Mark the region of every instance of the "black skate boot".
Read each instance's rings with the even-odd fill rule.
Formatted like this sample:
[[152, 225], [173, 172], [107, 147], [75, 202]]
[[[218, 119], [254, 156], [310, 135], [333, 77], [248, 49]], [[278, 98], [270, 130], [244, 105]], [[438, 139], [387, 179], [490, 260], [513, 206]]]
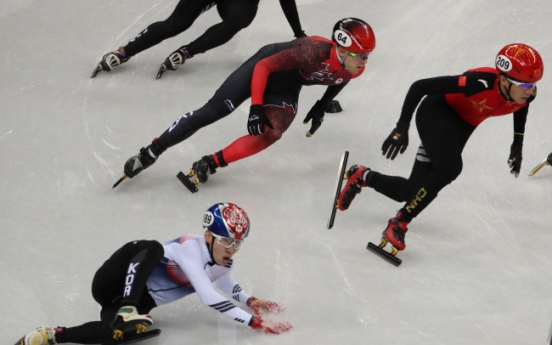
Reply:
[[113, 333], [113, 339], [119, 339], [123, 338], [124, 334], [138, 334], [145, 333], [147, 330], [153, 323], [151, 316], [147, 315], [142, 315], [138, 313], [136, 307], [132, 306], [124, 306], [119, 309], [112, 323]]
[[217, 166], [214, 159], [211, 155], [203, 156], [199, 161], [194, 162], [189, 174], [188, 173], [188, 177], [197, 177], [193, 182], [195, 184], [202, 183], [206, 183], [208, 179], [209, 175], [216, 173]]
[[178, 69], [182, 65], [184, 64], [186, 60], [193, 57], [189, 52], [187, 46], [182, 46], [167, 57], [160, 67], [156, 79], [160, 79], [166, 70], [170, 70], [174, 71]]
[[139, 174], [140, 172], [154, 164], [160, 154], [164, 151], [157, 143], [157, 138], [152, 143], [146, 147], [141, 148], [138, 154], [129, 158], [126, 162], [124, 166], [124, 173], [122, 178], [116, 182], [112, 188], [114, 188], [120, 184], [124, 179], [128, 178], [132, 178]]
[[126, 62], [130, 59], [126, 54], [122, 46], [118, 50], [114, 51], [108, 53], [103, 56], [100, 62], [94, 70], [91, 76], [93, 78], [101, 71], [105, 71], [109, 72], [114, 68]]
[[362, 177], [367, 175], [371, 170], [361, 165], [353, 165], [345, 174], [344, 178], [347, 179], [347, 183], [340, 193], [338, 200], [338, 208], [342, 211], [347, 210], [354, 199], [361, 191], [361, 187], [367, 186], [366, 182]]

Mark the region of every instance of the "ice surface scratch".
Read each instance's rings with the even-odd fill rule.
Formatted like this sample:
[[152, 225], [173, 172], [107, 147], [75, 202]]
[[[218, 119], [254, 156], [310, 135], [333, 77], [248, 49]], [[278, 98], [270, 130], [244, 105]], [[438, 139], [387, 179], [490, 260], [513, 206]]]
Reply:
[[12, 132], [14, 131], [10, 130], [9, 131], [1, 136], [0, 135], [0, 139], [1, 141], [3, 137], [7, 135], [14, 133]]

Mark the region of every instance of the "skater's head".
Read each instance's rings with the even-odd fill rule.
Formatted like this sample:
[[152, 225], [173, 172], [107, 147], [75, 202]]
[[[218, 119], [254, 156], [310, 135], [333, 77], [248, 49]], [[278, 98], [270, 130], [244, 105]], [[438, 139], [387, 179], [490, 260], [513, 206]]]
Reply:
[[337, 22], [334, 26], [332, 34], [332, 40], [336, 42], [338, 58], [348, 72], [354, 75], [360, 71], [368, 61], [369, 54], [375, 49], [376, 43], [375, 35], [370, 25], [361, 19], [353, 18], [346, 18]]
[[495, 65], [500, 74], [499, 79], [500, 91], [511, 100], [520, 104], [525, 102], [533, 93], [537, 82], [542, 78], [544, 70], [543, 60], [538, 52], [533, 48], [525, 44], [517, 43], [509, 44], [502, 48], [496, 56]]
[[204, 237], [213, 261], [218, 265], [226, 265], [232, 257], [240, 248], [249, 233], [250, 225], [249, 218], [243, 209], [236, 205], [231, 203], [217, 203], [209, 208], [204, 215], [203, 222], [203, 226], [205, 230]]

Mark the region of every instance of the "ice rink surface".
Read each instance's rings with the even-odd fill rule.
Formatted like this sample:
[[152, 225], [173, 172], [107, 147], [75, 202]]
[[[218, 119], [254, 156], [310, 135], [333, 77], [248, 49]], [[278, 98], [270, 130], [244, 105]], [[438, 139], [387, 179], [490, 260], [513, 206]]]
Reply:
[[[88, 78], [103, 54], [125, 44], [149, 24], [167, 17], [177, 4], [175, 0], [70, 1], [0, 0], [0, 165], [0, 226], [3, 248], [0, 254], [0, 303], [3, 316], [3, 343], [10, 344], [38, 325], [73, 326], [98, 318], [98, 307], [89, 294], [92, 275], [109, 255], [127, 241], [148, 238], [165, 241], [187, 233], [202, 233], [202, 214], [213, 202], [231, 201], [245, 208], [252, 221], [251, 235], [235, 259], [234, 275], [244, 289], [257, 297], [281, 302], [288, 310], [272, 319], [292, 322], [294, 330], [282, 335], [260, 334], [203, 306], [196, 295], [153, 310], [152, 315], [163, 335], [143, 345], [206, 344], [352, 344], [495, 345], [545, 344], [552, 316], [551, 223], [552, 168], [548, 167], [532, 178], [526, 174], [552, 151], [552, 47], [550, 40], [551, 0], [518, 1], [510, 0], [393, 0], [296, 0], [306, 34], [329, 37], [335, 21], [351, 15], [368, 21], [376, 32], [377, 46], [362, 77], [351, 82], [337, 98], [345, 110], [339, 114], [327, 114], [323, 125], [312, 138], [305, 138], [304, 116], [326, 88], [321, 86], [302, 88], [298, 117], [281, 141], [259, 154], [221, 169], [193, 195], [174, 177], [202, 156], [219, 150], [246, 133], [247, 102], [227, 118], [196, 133], [193, 137], [167, 151], [153, 167], [114, 189], [110, 188], [121, 175], [124, 162], [166, 129], [179, 116], [204, 104], [228, 75], [264, 44], [290, 40], [294, 37], [276, 0], [262, 0], [256, 20], [227, 44], [188, 61], [182, 68], [155, 81], [156, 69], [169, 53], [194, 39], [219, 20], [215, 9], [205, 13], [187, 32], [143, 52], [115, 71]], [[346, 213], [338, 213], [334, 230], [325, 230], [340, 156], [345, 149], [351, 152], [350, 163], [362, 163], [380, 172], [408, 176], [419, 142], [413, 121], [408, 151], [393, 162], [383, 158], [379, 147], [398, 119], [403, 99], [411, 83], [421, 78], [459, 74], [470, 68], [491, 66], [501, 46], [519, 41], [535, 47], [542, 55], [546, 66], [526, 127], [522, 173], [517, 180], [510, 175], [507, 160], [512, 137], [512, 115], [488, 120], [478, 128], [464, 150], [464, 171], [409, 227], [402, 266], [396, 268], [365, 249], [368, 241], [378, 242], [382, 230], [401, 205], [366, 188]]]

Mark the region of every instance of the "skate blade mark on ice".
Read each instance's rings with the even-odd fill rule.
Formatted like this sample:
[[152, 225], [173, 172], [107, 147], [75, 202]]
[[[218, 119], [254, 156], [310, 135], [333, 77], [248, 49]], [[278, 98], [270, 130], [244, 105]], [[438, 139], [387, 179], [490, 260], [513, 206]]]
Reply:
[[550, 153], [546, 159], [545, 159], [539, 164], [530, 172], [529, 176], [533, 176], [545, 166], [552, 166], [552, 153]]
[[[190, 192], [194, 193], [198, 192], [198, 189], [196, 185], [200, 183], [200, 182], [195, 173], [191, 168], [189, 174], [185, 175], [180, 171], [176, 176], [182, 183]], [[189, 179], [193, 177], [195, 177], [194, 178], [193, 182]]]
[[336, 187], [332, 207], [331, 214], [327, 224], [327, 228], [328, 230], [332, 228], [335, 220], [336, 212], [339, 207], [338, 203], [338, 199], [341, 191], [343, 181], [348, 178], [345, 171], [349, 154], [349, 151], [345, 151], [342, 156], [338, 171], [336, 182]]
[[161, 331], [161, 330], [157, 329], [153, 329], [155, 330], [146, 331], [142, 333], [137, 333], [125, 334], [123, 338], [111, 340], [111, 341], [101, 344], [103, 345], [124, 345], [134, 343], [136, 342], [145, 340], [160, 335]]
[[375, 245], [375, 243], [369, 242], [366, 248], [367, 249], [373, 252], [389, 262], [396, 266], [401, 266], [402, 260], [396, 256], [399, 251], [396, 247], [392, 246], [390, 253], [384, 249], [388, 242], [385, 238], [382, 237], [379, 245]]

